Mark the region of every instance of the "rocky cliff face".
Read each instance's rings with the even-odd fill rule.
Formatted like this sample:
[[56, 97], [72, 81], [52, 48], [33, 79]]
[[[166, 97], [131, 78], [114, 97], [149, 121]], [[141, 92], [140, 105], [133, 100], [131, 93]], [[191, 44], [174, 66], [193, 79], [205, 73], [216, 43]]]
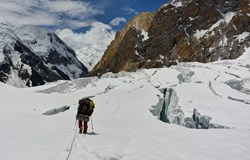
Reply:
[[[122, 70], [129, 71], [133, 71], [140, 68], [168, 67], [179, 62], [187, 62], [191, 61], [206, 62], [214, 61], [224, 59], [233, 59], [239, 57], [250, 45], [250, 4], [249, 0], [173, 0], [172, 2], [164, 4], [158, 9], [156, 13], [142, 13], [131, 20], [124, 29], [117, 33], [115, 39], [109, 46], [101, 60], [92, 71], [90, 75], [95, 75], [102, 74], [109, 71], [114, 72], [118, 72]], [[144, 19], [139, 22], [138, 19]]]
[[135, 47], [137, 47], [142, 44], [142, 42], [144, 38], [146, 39], [142, 33], [147, 33], [151, 25], [155, 15], [155, 13], [147, 12], [134, 17], [133, 19], [129, 21], [123, 29], [116, 34], [115, 38], [108, 47], [104, 54], [104, 55], [99, 63], [94, 68], [92, 73], [94, 74], [101, 73], [101, 74], [109, 71], [116, 72], [123, 70], [125, 70], [129, 71], [138, 66], [138, 59], [139, 55], [135, 54], [137, 53], [135, 49]]
[[33, 26], [24, 26], [16, 29], [5, 21], [0, 20], [0, 81], [17, 87], [34, 86], [42, 85], [46, 82], [53, 82], [51, 81], [70, 79], [82, 77], [87, 75], [87, 68], [77, 59], [74, 51], [69, 47], [53, 33], [51, 33], [46, 30], [45, 29]]

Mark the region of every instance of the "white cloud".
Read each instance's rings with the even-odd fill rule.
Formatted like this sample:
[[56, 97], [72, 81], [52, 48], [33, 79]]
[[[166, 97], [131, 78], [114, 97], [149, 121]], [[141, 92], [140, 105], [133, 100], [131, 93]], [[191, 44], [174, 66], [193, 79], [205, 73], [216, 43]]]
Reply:
[[89, 3], [88, 2], [80, 1], [48, 1], [45, 5], [49, 10], [51, 12], [62, 13], [72, 18], [77, 18], [75, 17], [82, 18], [87, 18], [96, 15], [105, 13], [101, 10], [96, 8]]
[[128, 7], [123, 7], [125, 8], [121, 8], [127, 13], [125, 14], [132, 14], [136, 15], [140, 13], [139, 12], [132, 8]]
[[121, 22], [126, 22], [126, 19], [123, 17], [118, 17], [114, 18], [112, 21], [111, 19], [110, 25], [112, 26], [116, 26], [120, 25]]
[[62, 20], [61, 24], [61, 28], [68, 28], [75, 29], [83, 27], [86, 27], [91, 25], [91, 22], [86, 21], [84, 22], [76, 20], [68, 19], [70, 20]]
[[[26, 25], [30, 24], [37, 25], [42, 25], [46, 26], [57, 25], [59, 21], [55, 16], [51, 16], [47, 14], [41, 13], [37, 13], [35, 14], [31, 14], [28, 16], [23, 15], [19, 14], [13, 15], [8, 15], [4, 16], [11, 24], [19, 26], [20, 25]], [[3, 16], [2, 14], [1, 16]]]
[[11, 24], [15, 25], [32, 24], [36, 25], [55, 26], [59, 27], [61, 26], [65, 27], [69, 27], [73, 29], [83, 27], [92, 24], [89, 22], [93, 21], [92, 16], [100, 14], [104, 14], [104, 11], [98, 8], [87, 2], [83, 1], [69, 1], [53, 0], [55, 1], [46, 0], [40, 1], [42, 0], [0, 0], [0, 15], [4, 18], [8, 20]]
[[56, 32], [59, 37], [75, 50], [76, 53], [78, 58], [90, 71], [94, 66], [101, 58], [110, 42], [114, 39], [115, 33], [109, 25], [99, 22], [94, 22], [92, 23], [91, 24], [91, 28], [85, 33], [75, 33], [70, 29], [57, 30]]

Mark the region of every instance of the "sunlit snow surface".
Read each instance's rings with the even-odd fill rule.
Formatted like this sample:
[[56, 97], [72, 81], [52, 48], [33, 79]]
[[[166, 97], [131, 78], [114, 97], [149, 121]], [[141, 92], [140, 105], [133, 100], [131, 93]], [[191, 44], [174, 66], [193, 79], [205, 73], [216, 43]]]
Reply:
[[[245, 52], [245, 57], [238, 60], [216, 62], [207, 64], [195, 63], [181, 63], [170, 68], [142, 70], [132, 73], [123, 72], [116, 74], [107, 74], [99, 79], [95, 77], [70, 81], [60, 81], [42, 86], [31, 88], [19, 89], [0, 83], [0, 143], [0, 160], [62, 160], [66, 159], [73, 160], [161, 160], [165, 159], [174, 160], [236, 160], [250, 160], [249, 150], [250, 146], [250, 93], [250, 72], [249, 57]], [[172, 88], [179, 99], [178, 105], [183, 111], [185, 117], [191, 117], [193, 109], [197, 108], [200, 113], [210, 117], [212, 123], [228, 126], [230, 129], [191, 129], [174, 124], [165, 123], [159, 120], [159, 116], [152, 114], [152, 106], [156, 105], [163, 96], [161, 88]], [[75, 117], [78, 100], [86, 96], [92, 96], [96, 106], [92, 119], [93, 129], [90, 121], [87, 135], [79, 134], [75, 124]], [[70, 105], [70, 110], [51, 115], [42, 115], [45, 111]]]

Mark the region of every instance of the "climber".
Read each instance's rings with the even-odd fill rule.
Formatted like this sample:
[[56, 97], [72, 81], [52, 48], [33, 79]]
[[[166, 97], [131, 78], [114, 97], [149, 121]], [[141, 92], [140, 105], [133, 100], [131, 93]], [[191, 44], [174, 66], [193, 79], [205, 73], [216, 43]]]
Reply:
[[[78, 121], [79, 133], [83, 133], [82, 132], [85, 134], [87, 133], [89, 117], [91, 116], [94, 110], [95, 106], [94, 101], [89, 98], [84, 98], [79, 100], [79, 104], [77, 112], [76, 118]], [[84, 126], [82, 129], [82, 122], [84, 122]]]

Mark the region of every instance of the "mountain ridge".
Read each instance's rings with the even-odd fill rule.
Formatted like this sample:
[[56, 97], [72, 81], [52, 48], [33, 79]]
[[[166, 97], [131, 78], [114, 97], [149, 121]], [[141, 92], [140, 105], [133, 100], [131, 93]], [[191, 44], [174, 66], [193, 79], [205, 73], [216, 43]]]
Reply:
[[[190, 62], [195, 61], [204, 63], [224, 59], [234, 59], [242, 55], [246, 48], [250, 47], [250, 30], [248, 26], [250, 25], [250, 7], [247, 0], [239, 0], [241, 1], [232, 0], [228, 1], [224, 0], [216, 1], [210, 0], [206, 1], [202, 0], [188, 0], [184, 1], [176, 0], [171, 1], [171, 2], [164, 4], [157, 10], [150, 26], [147, 32], [148, 38], [144, 40], [144, 35], [142, 35], [142, 30], [131, 27], [125, 34], [123, 39], [121, 40], [116, 37], [104, 54], [101, 61], [98, 63], [90, 73], [90, 75], [101, 75], [107, 72], [132, 71], [142, 68], [155, 68], [168, 67], [176, 64], [179, 62]], [[118, 46], [116, 46], [117, 50], [112, 50], [117, 40], [123, 42]], [[119, 31], [116, 35], [120, 35]], [[125, 45], [127, 49], [123, 49]], [[122, 55], [120, 57], [116, 55]]]
[[31, 25], [23, 26], [16, 28], [7, 23], [7, 21], [1, 18], [0, 23], [0, 48], [3, 52], [0, 52], [0, 81], [17, 87], [22, 87], [42, 85], [48, 82], [59, 80], [67, 80], [86, 76], [88, 72], [86, 67], [77, 59], [74, 50], [67, 45], [55, 34], [50, 32], [43, 28]]

